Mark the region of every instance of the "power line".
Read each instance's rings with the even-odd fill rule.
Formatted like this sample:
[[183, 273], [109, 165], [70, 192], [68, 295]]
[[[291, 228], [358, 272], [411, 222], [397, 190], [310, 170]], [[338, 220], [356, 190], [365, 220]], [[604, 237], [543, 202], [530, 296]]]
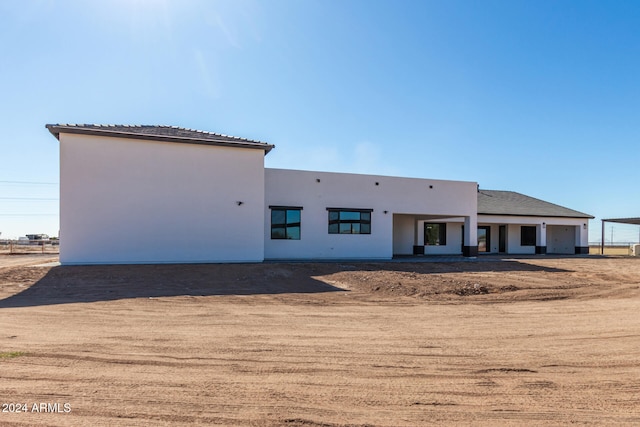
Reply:
[[59, 214], [45, 213], [41, 214], [33, 213], [28, 213], [24, 214], [0, 214], [0, 216], [56, 216]]
[[22, 184], [43, 185], [57, 185], [60, 183], [52, 182], [41, 182], [21, 181], [16, 181], [0, 180], [0, 183], [5, 184]]
[[34, 198], [28, 197], [0, 197], [0, 200], [7, 200], [36, 201], [56, 201], [60, 199], [58, 198], [38, 198], [32, 197]]

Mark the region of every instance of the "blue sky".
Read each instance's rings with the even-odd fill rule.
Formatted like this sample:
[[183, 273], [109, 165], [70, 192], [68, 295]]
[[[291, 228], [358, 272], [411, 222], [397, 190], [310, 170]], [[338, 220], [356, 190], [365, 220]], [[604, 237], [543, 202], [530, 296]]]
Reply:
[[[44, 128], [45, 123], [168, 124], [262, 140], [277, 146], [265, 159], [266, 167], [320, 170], [476, 181], [484, 188], [516, 191], [592, 214], [598, 218], [640, 216], [637, 185], [640, 148], [640, 2], [630, 1], [469, 1], [279, 0], [259, 1], [161, 0], [27, 1], [0, 3], [0, 230], [3, 238], [41, 232], [58, 235], [58, 143]], [[614, 225], [614, 240], [638, 241], [638, 227]], [[591, 221], [591, 242], [600, 239], [600, 221]]]

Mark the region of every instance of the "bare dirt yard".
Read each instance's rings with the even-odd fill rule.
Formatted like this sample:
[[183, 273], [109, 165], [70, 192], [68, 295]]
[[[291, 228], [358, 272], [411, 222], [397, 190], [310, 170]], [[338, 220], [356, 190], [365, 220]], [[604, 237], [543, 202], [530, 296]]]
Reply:
[[0, 426], [156, 426], [160, 425], [299, 426], [542, 425], [640, 425], [640, 259], [625, 257], [545, 257], [502, 260], [487, 258], [464, 262], [314, 263], [222, 265], [98, 266], [33, 266], [56, 259], [45, 256], [0, 257]]

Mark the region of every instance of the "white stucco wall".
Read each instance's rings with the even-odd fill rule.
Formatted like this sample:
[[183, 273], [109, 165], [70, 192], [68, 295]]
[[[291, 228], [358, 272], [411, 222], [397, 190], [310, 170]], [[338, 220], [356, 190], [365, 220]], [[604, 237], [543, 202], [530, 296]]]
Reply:
[[[507, 253], [535, 254], [535, 246], [520, 247], [520, 226], [525, 225], [537, 226], [538, 240], [548, 246], [548, 252], [570, 253], [570, 245], [588, 247], [588, 220], [579, 218], [522, 217], [476, 214], [477, 184], [473, 182], [451, 181], [263, 168], [264, 150], [69, 134], [61, 133], [60, 138], [61, 184], [60, 207], [61, 262], [65, 264], [213, 262], [258, 262], [266, 259], [389, 259], [395, 254], [412, 254], [414, 245], [424, 245], [424, 221], [447, 223], [447, 245], [425, 247], [425, 254], [460, 254], [463, 222], [470, 242], [477, 243], [476, 226], [491, 225], [491, 252], [498, 252], [498, 225], [507, 225]], [[371, 209], [371, 234], [328, 234], [328, 208]], [[276, 206], [301, 206], [301, 240], [271, 240], [271, 205]]]
[[416, 232], [415, 227], [415, 218], [410, 215], [394, 214], [393, 219], [393, 255], [411, 255], [413, 252], [413, 244]]
[[61, 161], [60, 230], [61, 245], [60, 259], [63, 264], [84, 263], [230, 262], [243, 261], [261, 261], [263, 257], [264, 176], [263, 171], [264, 150], [67, 134], [60, 134]]
[[[330, 259], [347, 258], [390, 259], [396, 250], [413, 250], [415, 219], [409, 220], [406, 215], [418, 216], [423, 215], [439, 216], [445, 218], [476, 215], [476, 198], [477, 184], [472, 182], [433, 180], [352, 174], [276, 169], [265, 169], [265, 192], [264, 225], [265, 259]], [[374, 209], [371, 215], [371, 235], [328, 234], [328, 208]], [[301, 240], [272, 240], [270, 235], [271, 219], [269, 206], [303, 206], [301, 214]], [[394, 222], [397, 228], [394, 234]]]

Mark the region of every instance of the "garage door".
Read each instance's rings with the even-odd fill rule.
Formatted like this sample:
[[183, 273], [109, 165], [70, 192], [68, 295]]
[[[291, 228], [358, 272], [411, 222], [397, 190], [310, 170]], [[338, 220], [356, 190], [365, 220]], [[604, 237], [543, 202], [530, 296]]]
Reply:
[[547, 253], [552, 254], [575, 254], [575, 226], [561, 226], [555, 225], [553, 226], [547, 225]]

